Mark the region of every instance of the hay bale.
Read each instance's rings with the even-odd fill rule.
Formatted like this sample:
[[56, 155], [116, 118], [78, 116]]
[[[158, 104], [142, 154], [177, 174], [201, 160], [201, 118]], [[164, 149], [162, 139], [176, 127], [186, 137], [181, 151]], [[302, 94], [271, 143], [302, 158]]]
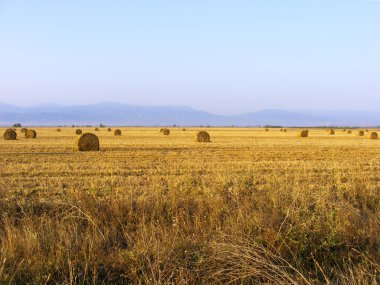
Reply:
[[21, 133], [26, 133], [27, 131], [27, 129], [26, 128], [22, 128], [21, 131]]
[[99, 131], [99, 128], [95, 128], [95, 131]]
[[182, 128], [182, 131], [186, 131], [186, 129], [184, 128]]
[[364, 134], [365, 134], [363, 130], [361, 130], [358, 132], [358, 136], [364, 136]]
[[346, 132], [346, 129], [341, 130], [344, 132]]
[[113, 130], [110, 128], [108, 128], [107, 131], [110, 132]]
[[287, 132], [287, 129], [283, 129], [283, 132]]
[[303, 130], [299, 132], [298, 137], [300, 137], [305, 138], [303, 137], [308, 137], [309, 133], [309, 130]]
[[25, 134], [25, 138], [36, 138], [37, 136], [37, 135], [36, 131], [32, 130], [27, 130], [27, 132]]
[[203, 131], [199, 131], [196, 135], [195, 140], [197, 142], [210, 142], [210, 136], [207, 132]]
[[330, 135], [335, 135], [335, 131], [332, 129], [330, 129], [329, 132]]
[[267, 128], [264, 130], [267, 132], [270, 130]]
[[283, 129], [280, 129], [281, 132], [283, 132]]
[[75, 133], [78, 135], [82, 134], [82, 130], [80, 129], [76, 129]]
[[116, 129], [114, 132], [114, 135], [117, 136], [121, 136], [122, 135], [122, 131], [120, 129]]
[[166, 128], [164, 129], [163, 129], [162, 133], [164, 133], [162, 134], [166, 136], [170, 135], [170, 130]]
[[61, 129], [59, 128], [56, 129], [57, 132], [61, 132]]
[[352, 132], [353, 131], [349, 130], [348, 129], [347, 134], [352, 134]]
[[99, 140], [97, 136], [91, 133], [86, 133], [79, 136], [76, 142], [78, 150], [81, 151], [99, 151], [100, 146], [99, 144]]
[[370, 139], [375, 140], [379, 139], [378, 138], [378, 133], [376, 132], [371, 132], [370, 137]]
[[161, 133], [165, 130], [163, 128], [160, 128], [160, 133]]
[[17, 136], [17, 133], [14, 131], [10, 129], [8, 129], [4, 132], [4, 136], [3, 134], [5, 140], [16, 140]]

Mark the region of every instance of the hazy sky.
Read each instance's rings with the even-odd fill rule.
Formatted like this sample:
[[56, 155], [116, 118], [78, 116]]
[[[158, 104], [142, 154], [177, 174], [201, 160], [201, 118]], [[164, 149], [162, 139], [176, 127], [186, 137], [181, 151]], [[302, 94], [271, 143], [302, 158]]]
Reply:
[[151, 1], [139, 0], [66, 0], [62, 1], [0, 0], [0, 102], [21, 105], [30, 105], [42, 103], [83, 104], [105, 101], [113, 101], [146, 105], [186, 105], [199, 109], [223, 114], [236, 113], [266, 109], [364, 109], [380, 111], [380, 2], [365, 0], [228, 0]]

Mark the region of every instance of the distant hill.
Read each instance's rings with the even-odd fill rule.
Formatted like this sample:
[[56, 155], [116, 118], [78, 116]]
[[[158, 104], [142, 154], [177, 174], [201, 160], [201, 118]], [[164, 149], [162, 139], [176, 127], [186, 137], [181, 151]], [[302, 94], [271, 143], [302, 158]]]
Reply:
[[86, 124], [97, 125], [101, 123], [108, 125], [124, 125], [145, 126], [172, 125], [174, 124], [183, 126], [200, 125], [225, 126], [249, 126], [268, 125], [291, 126], [380, 126], [380, 112], [356, 111], [300, 111], [266, 110], [249, 113], [230, 116], [217, 115], [183, 106], [139, 106], [119, 103], [107, 102], [90, 105], [63, 106], [59, 105], [40, 105], [32, 107], [21, 107], [0, 103], [0, 125], [9, 125], [19, 122], [24, 125], [88, 125]]

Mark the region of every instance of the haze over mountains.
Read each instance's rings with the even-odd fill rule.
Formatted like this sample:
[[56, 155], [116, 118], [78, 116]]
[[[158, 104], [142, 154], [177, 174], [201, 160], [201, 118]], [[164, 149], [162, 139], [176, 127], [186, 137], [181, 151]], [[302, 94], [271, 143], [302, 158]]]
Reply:
[[30, 125], [97, 125], [101, 124], [110, 125], [151, 126], [167, 125], [192, 126], [202, 125], [221, 126], [257, 126], [261, 125], [296, 126], [380, 126], [380, 112], [370, 111], [300, 111], [266, 110], [228, 116], [224, 115], [218, 115], [196, 110], [185, 106], [141, 106], [110, 102], [97, 103], [99, 104], [86, 105], [64, 106], [51, 104], [47, 104], [30, 107], [22, 107], [0, 103], [0, 125], [6, 126], [16, 123], [20, 123], [27, 126]]

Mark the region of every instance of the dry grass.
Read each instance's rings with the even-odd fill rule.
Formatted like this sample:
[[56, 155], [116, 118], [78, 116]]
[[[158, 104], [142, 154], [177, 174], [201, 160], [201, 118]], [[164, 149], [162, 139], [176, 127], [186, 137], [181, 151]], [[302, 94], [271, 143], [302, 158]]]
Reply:
[[54, 128], [37, 128], [38, 138], [32, 141], [22, 137], [16, 141], [0, 140], [0, 284], [314, 284], [379, 284], [380, 269], [380, 145], [378, 140], [371, 140], [338, 132], [333, 136], [327, 136], [325, 130], [310, 129], [308, 140], [296, 139], [297, 130], [289, 129], [287, 133], [277, 132], [264, 133], [262, 129], [204, 128], [212, 136], [213, 144], [202, 144], [194, 142], [195, 129], [173, 129], [169, 137], [162, 137], [156, 128], [127, 128], [128, 138], [115, 139], [112, 132], [98, 132], [102, 148], [97, 152], [77, 152], [72, 149], [73, 129], [64, 127], [59, 135]]

